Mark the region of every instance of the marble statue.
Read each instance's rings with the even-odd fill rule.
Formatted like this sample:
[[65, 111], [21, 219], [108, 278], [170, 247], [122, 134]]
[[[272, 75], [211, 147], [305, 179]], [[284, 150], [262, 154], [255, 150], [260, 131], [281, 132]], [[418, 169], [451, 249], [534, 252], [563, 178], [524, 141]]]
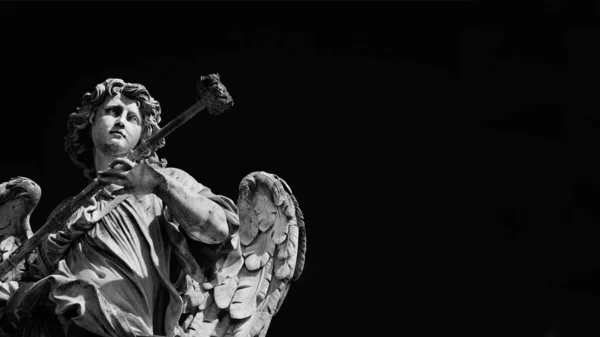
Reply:
[[289, 186], [278, 176], [264, 172], [249, 173], [241, 182], [237, 204], [227, 197], [216, 194], [183, 170], [171, 167], [156, 153], [165, 144], [164, 136], [205, 108], [212, 114], [221, 113], [234, 103], [216, 74], [199, 80], [200, 101], [161, 129], [161, 107], [143, 85], [110, 79], [98, 84], [93, 92], [84, 94], [80, 108], [69, 116], [65, 148], [71, 159], [91, 182], [83, 192], [60, 203], [41, 229], [32, 233], [29, 218], [40, 198], [41, 189], [35, 182], [23, 177], [14, 178], [0, 185], [0, 330], [0, 336], [182, 336], [225, 336], [248, 337], [266, 335], [271, 320], [282, 304], [292, 281], [299, 277], [303, 269], [306, 244], [303, 216]]

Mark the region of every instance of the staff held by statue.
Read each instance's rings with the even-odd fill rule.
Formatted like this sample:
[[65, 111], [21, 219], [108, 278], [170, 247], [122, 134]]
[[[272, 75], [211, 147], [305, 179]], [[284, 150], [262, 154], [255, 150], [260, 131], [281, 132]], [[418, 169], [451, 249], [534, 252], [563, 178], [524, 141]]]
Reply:
[[[161, 140], [185, 123], [198, 113], [206, 108], [210, 114], [217, 115], [233, 107], [233, 100], [225, 87], [221, 82], [218, 74], [211, 74], [207, 76], [201, 76], [197, 89], [200, 95], [200, 99], [186, 110], [171, 121], [157, 132], [140, 142], [133, 151], [128, 154], [127, 158], [132, 161], [137, 161], [146, 153], [151, 150], [156, 149]], [[0, 279], [2, 279], [37, 248], [49, 234], [54, 232], [66, 221], [71, 217], [73, 213], [92, 198], [98, 192], [106, 186], [96, 178], [81, 192], [57, 212], [34, 234], [28, 239], [6, 259], [0, 265]]]

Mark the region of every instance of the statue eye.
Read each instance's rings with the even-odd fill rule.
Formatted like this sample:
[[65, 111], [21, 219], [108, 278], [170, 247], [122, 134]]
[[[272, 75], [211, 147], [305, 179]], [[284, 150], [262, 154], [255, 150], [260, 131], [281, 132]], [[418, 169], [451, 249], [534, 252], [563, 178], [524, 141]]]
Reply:
[[114, 115], [118, 112], [117, 111], [115, 107], [110, 107], [105, 109], [105, 114]]
[[135, 115], [129, 115], [128, 118], [129, 121], [134, 122], [139, 124], [139, 118]]

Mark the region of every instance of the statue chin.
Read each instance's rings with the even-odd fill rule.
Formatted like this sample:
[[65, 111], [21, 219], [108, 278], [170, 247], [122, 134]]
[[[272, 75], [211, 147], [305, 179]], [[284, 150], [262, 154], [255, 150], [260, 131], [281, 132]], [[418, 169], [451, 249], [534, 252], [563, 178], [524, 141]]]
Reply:
[[120, 156], [127, 155], [130, 149], [127, 148], [123, 146], [120, 142], [115, 140], [108, 143], [103, 144], [100, 148], [101, 152], [107, 155], [114, 156]]

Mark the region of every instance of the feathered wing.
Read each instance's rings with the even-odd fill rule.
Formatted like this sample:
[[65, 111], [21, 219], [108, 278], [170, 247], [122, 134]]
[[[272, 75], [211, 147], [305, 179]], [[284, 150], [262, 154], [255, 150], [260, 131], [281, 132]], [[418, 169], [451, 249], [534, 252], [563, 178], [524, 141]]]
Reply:
[[[0, 184], [0, 262], [4, 261], [32, 235], [29, 219], [31, 214], [39, 202], [41, 195], [41, 189], [34, 181], [23, 177], [17, 177]], [[20, 282], [31, 278], [29, 271], [31, 262], [35, 260], [38, 252], [34, 251], [24, 260], [19, 263], [0, 280], [0, 336], [13, 336], [19, 334], [11, 323], [14, 311], [14, 304], [19, 302], [15, 298], [19, 288], [28, 289], [30, 282]], [[12, 306], [8, 301], [12, 298]]]
[[240, 184], [238, 204], [240, 224], [239, 231], [232, 235], [230, 252], [217, 261], [215, 277], [209, 282], [200, 284], [188, 278], [188, 291], [184, 296], [189, 304], [187, 310], [189, 314], [181, 326], [188, 336], [223, 336], [244, 337], [265, 336], [272, 318], [276, 314], [284, 300], [291, 282], [299, 278], [304, 267], [306, 248], [306, 235], [303, 216], [298, 204], [289, 187], [284, 180], [274, 175], [263, 172], [254, 172], [245, 177]]
[[[30, 216], [40, 200], [41, 194], [41, 189], [37, 184], [28, 178], [20, 177], [15, 177], [0, 185], [0, 262], [4, 261], [15, 250], [26, 240], [33, 235], [29, 222]], [[4, 282], [20, 280], [26, 264], [30, 262], [35, 256], [35, 251], [30, 258], [23, 261], [0, 281]]]

